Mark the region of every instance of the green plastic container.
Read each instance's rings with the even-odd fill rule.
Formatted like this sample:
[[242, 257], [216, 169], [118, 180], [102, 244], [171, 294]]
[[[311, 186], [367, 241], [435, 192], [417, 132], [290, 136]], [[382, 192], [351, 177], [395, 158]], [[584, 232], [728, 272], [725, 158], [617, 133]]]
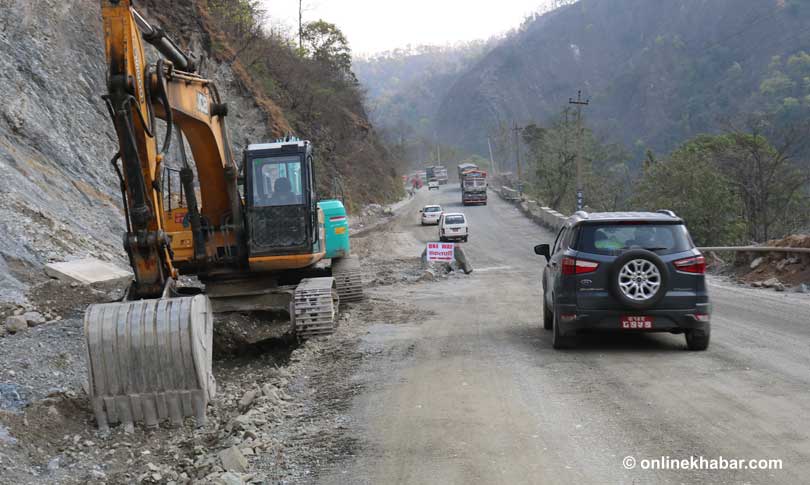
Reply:
[[319, 207], [323, 210], [325, 221], [325, 230], [326, 258], [340, 258], [349, 256], [350, 252], [349, 225], [348, 217], [344, 206], [340, 200], [325, 200], [318, 203]]

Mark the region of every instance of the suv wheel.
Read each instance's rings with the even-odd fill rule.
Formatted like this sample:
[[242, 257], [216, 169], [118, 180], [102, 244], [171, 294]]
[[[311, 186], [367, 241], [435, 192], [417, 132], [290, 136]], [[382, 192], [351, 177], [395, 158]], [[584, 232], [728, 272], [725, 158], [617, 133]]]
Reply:
[[553, 348], [558, 350], [563, 349], [567, 349], [572, 347], [574, 342], [574, 337], [570, 336], [563, 336], [560, 332], [558, 311], [552, 311], [553, 319], [552, 344]]
[[688, 350], [695, 351], [702, 351], [707, 349], [710, 341], [710, 331], [708, 328], [704, 330], [689, 330], [685, 332], [685, 337]]
[[545, 296], [544, 294], [543, 305], [543, 326], [545, 330], [551, 330], [553, 327], [553, 313], [549, 309], [545, 302]]
[[638, 249], [625, 252], [615, 260], [610, 285], [613, 292], [617, 299], [626, 307], [639, 310], [651, 308], [661, 300], [666, 293], [669, 274], [665, 264], [658, 255], [648, 250]]

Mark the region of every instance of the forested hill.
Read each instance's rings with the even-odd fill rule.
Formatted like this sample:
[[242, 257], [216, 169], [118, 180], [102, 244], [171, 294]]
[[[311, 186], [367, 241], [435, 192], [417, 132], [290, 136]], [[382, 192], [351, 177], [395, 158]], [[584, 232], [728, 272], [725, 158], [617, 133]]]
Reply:
[[449, 46], [436, 46], [424, 45], [393, 50], [372, 56], [354, 58], [353, 70], [366, 91], [367, 104], [371, 118], [375, 125], [385, 130], [395, 143], [403, 139], [435, 138], [439, 104], [458, 77], [490, 50], [497, 40], [493, 39], [488, 41], [478, 41]]
[[810, 3], [806, 0], [583, 0], [531, 20], [454, 79], [438, 106], [436, 123], [444, 140], [483, 153], [487, 135], [510, 123], [543, 122], [560, 111], [580, 88], [592, 101], [586, 111], [590, 125], [642, 153], [648, 148], [658, 151], [667, 151], [697, 133], [717, 131], [725, 119], [755, 111], [778, 111], [783, 119], [804, 116], [810, 106], [810, 55]]

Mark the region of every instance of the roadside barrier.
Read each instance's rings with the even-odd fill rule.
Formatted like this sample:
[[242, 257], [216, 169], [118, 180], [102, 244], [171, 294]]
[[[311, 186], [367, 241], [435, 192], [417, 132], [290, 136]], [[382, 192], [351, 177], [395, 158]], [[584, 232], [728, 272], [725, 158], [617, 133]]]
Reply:
[[793, 253], [801, 253], [810, 254], [810, 248], [783, 247], [773, 246], [742, 246], [738, 247], [699, 247], [698, 249], [703, 252], [720, 252], [724, 251], [745, 252], [770, 252]]

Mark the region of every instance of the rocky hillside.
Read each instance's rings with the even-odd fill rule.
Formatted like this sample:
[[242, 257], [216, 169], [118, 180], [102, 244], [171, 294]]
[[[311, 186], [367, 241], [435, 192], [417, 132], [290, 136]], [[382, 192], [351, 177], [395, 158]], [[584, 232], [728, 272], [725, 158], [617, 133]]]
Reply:
[[580, 88], [593, 101], [586, 114], [594, 125], [643, 154], [647, 147], [662, 153], [697, 133], [717, 130], [722, 119], [759, 109], [784, 109], [787, 115], [797, 116], [807, 105], [805, 51], [810, 51], [810, 32], [805, 28], [810, 17], [810, 6], [804, 0], [668, 0], [660, 3], [641, 0], [583, 0], [532, 19], [458, 78], [442, 100], [437, 123], [444, 138], [477, 151], [484, 151], [486, 135], [500, 124], [542, 122], [561, 110]]
[[[0, 12], [0, 301], [21, 301], [28, 286], [40, 278], [41, 264], [90, 254], [126, 265], [120, 241], [124, 227], [117, 181], [108, 161], [117, 149], [113, 129], [99, 96], [105, 91], [105, 70], [100, 8], [98, 0], [3, 0]], [[393, 198], [397, 192], [394, 167], [367, 119], [358, 99], [332, 101], [344, 118], [331, 118], [317, 125], [299, 116], [298, 110], [272, 98], [239, 61], [227, 55], [232, 49], [208, 13], [206, 2], [195, 0], [144, 0], [137, 5], [149, 19], [163, 26], [171, 35], [202, 58], [204, 74], [215, 80], [230, 109], [229, 127], [236, 154], [246, 143], [267, 140], [289, 131], [311, 138], [321, 150], [318, 160], [320, 187], [327, 193], [333, 177], [341, 177], [351, 204], [356, 205]]]

